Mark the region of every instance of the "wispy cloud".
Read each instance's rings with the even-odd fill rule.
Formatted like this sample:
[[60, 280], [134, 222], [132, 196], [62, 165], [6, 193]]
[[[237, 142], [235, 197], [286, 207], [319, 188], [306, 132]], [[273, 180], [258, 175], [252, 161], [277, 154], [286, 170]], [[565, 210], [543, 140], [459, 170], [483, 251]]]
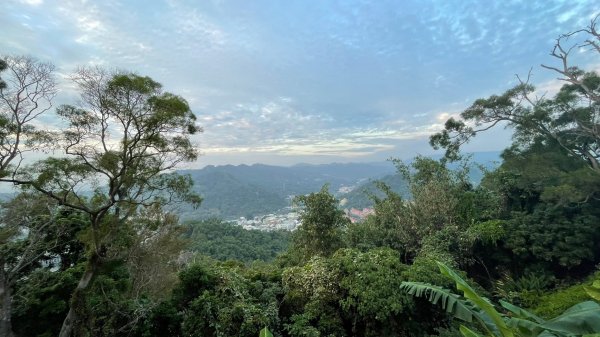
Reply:
[[32, 6], [38, 6], [42, 4], [43, 4], [44, 0], [20, 0], [21, 3]]

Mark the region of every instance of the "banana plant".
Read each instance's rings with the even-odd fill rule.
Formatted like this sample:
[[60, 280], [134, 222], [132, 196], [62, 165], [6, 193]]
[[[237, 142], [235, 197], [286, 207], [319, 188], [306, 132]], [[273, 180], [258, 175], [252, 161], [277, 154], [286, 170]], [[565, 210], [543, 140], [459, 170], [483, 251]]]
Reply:
[[[600, 337], [600, 304], [592, 301], [582, 302], [568, 309], [557, 317], [547, 320], [541, 318], [519, 307], [504, 301], [500, 301], [500, 306], [505, 309], [508, 315], [498, 311], [494, 305], [487, 299], [481, 296], [464, 280], [453, 270], [441, 262], [437, 262], [442, 274], [453, 280], [458, 291], [462, 292], [462, 296], [455, 294], [448, 290], [425, 283], [417, 282], [402, 282], [401, 289], [414, 296], [427, 298], [433, 304], [440, 304], [448, 313], [461, 320], [471, 323], [477, 323], [484, 335], [463, 325], [459, 327], [464, 337], [571, 337], [577, 336]], [[595, 283], [593, 287], [596, 291], [600, 289]], [[591, 295], [592, 291], [587, 291]]]
[[267, 327], [266, 327], [262, 329], [259, 334], [259, 337], [273, 337], [273, 335]]

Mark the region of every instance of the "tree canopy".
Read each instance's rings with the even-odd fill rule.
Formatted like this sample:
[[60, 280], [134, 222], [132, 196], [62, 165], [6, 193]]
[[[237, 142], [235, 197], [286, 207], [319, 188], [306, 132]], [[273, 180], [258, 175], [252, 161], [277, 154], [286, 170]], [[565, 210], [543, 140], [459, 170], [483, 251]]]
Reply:
[[[456, 159], [461, 146], [477, 134], [500, 124], [505, 124], [515, 129], [514, 136], [521, 146], [526, 146], [541, 138], [553, 141], [574, 157], [584, 160], [593, 171], [600, 175], [600, 76], [594, 71], [586, 71], [570, 64], [572, 53], [582, 48], [587, 48], [600, 55], [600, 34], [597, 29], [598, 16], [586, 28], [560, 36], [550, 54], [560, 62], [559, 66], [542, 66], [561, 75], [560, 80], [565, 82], [560, 91], [551, 98], [544, 96], [538, 97], [529, 77], [523, 80], [519, 78], [520, 83], [502, 94], [476, 100], [471, 106], [461, 113], [459, 120], [452, 118], [446, 121], [444, 130], [432, 136], [430, 141], [433, 148], [446, 148], [446, 158]], [[570, 42], [579, 37], [580, 42]]]

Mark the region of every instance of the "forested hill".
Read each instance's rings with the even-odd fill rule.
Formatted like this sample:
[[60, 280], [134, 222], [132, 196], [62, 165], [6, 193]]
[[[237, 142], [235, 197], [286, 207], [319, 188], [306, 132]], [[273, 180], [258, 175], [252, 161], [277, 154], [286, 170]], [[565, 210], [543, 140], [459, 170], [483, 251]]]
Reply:
[[332, 190], [336, 190], [342, 186], [354, 185], [362, 179], [377, 178], [395, 172], [395, 168], [391, 162], [383, 162], [379, 163], [337, 163], [322, 165], [315, 165], [301, 164], [289, 167], [264, 165], [263, 164], [243, 165], [208, 166], [202, 169], [182, 172], [190, 174], [198, 186], [202, 187], [206, 183], [205, 178], [216, 173], [224, 174], [244, 184], [267, 190], [277, 195], [284, 197], [312, 192], [321, 188], [324, 183], [330, 184]]
[[[374, 181], [381, 180], [392, 187], [392, 190], [405, 195], [405, 188], [401, 178], [397, 175], [395, 166], [390, 161], [373, 163], [336, 163], [320, 165], [301, 164], [289, 167], [265, 165], [261, 164], [243, 165], [206, 166], [202, 169], [181, 171], [181, 173], [190, 175], [194, 182], [194, 189], [203, 196], [202, 205], [196, 210], [189, 208], [183, 210], [180, 214], [182, 220], [196, 220], [216, 217], [226, 219], [232, 219], [240, 217], [250, 217], [274, 212], [290, 205], [290, 196], [301, 195], [317, 191], [325, 184], [329, 184], [331, 192], [342, 199], [347, 198], [349, 207], [366, 207], [372, 204], [367, 193], [378, 193]], [[485, 165], [489, 167], [499, 158], [499, 152], [482, 152], [473, 154], [473, 163]], [[481, 172], [473, 169], [472, 180], [479, 181], [481, 177]]]
[[305, 194], [319, 190], [325, 183], [330, 184], [331, 191], [335, 191], [344, 186], [353, 186], [372, 178], [376, 179], [395, 172], [395, 167], [389, 161], [380, 163], [362, 163], [315, 165], [302, 164], [289, 167], [273, 166], [260, 164], [235, 166], [231, 165], [219, 166], [208, 166], [202, 169], [184, 171], [180, 173], [189, 174], [194, 181], [194, 187], [203, 197], [202, 204], [198, 210], [187, 209], [181, 214], [182, 220], [203, 219], [214, 217], [229, 219], [243, 216], [248, 217], [274, 212], [290, 205], [290, 196]]

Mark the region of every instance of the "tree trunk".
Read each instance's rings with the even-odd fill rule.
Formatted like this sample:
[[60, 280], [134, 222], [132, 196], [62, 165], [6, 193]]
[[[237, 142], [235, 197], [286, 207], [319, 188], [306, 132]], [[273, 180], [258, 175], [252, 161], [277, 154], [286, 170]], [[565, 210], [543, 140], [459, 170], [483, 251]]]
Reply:
[[0, 337], [13, 337], [14, 335], [12, 331], [11, 317], [12, 305], [11, 290], [4, 269], [4, 265], [3, 261], [0, 261]]
[[76, 323], [78, 319], [78, 314], [77, 309], [84, 305], [84, 293], [91, 283], [96, 273], [99, 263], [99, 259], [93, 256], [73, 293], [71, 300], [69, 311], [63, 322], [59, 335], [59, 337], [71, 337]]

